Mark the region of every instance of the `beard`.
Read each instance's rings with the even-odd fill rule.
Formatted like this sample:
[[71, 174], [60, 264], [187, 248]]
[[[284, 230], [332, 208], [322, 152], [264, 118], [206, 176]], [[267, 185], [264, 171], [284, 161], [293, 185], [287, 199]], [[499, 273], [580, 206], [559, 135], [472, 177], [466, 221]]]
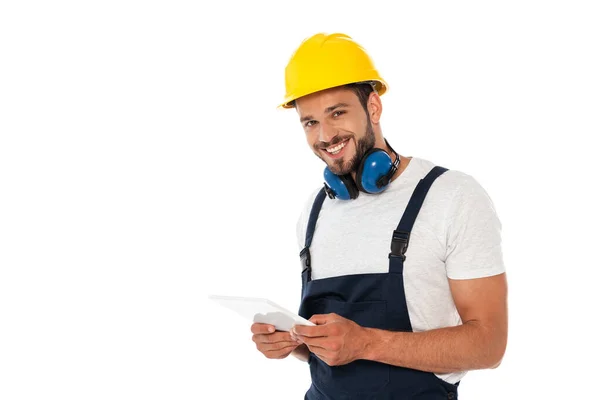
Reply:
[[[333, 162], [328, 162], [318, 153], [318, 155], [328, 166], [332, 173], [339, 175], [345, 175], [357, 171], [357, 170], [364, 155], [375, 146], [375, 135], [370, 120], [368, 120], [368, 124], [364, 135], [356, 144], [356, 153], [350, 160], [344, 161], [343, 159], [333, 160]], [[343, 137], [338, 140], [332, 141], [332, 143], [327, 146], [322, 147], [328, 147], [337, 144], [349, 138], [347, 137]]]

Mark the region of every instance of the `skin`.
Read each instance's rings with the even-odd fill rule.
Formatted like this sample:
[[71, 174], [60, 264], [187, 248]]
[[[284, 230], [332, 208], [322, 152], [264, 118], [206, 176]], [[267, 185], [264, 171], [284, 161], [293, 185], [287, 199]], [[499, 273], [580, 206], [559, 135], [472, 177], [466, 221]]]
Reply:
[[[368, 139], [369, 123], [374, 137], [374, 146], [383, 149], [394, 159], [393, 151], [385, 144], [380, 123], [382, 108], [381, 99], [377, 93], [372, 93], [369, 98], [366, 112], [354, 91], [344, 88], [332, 88], [302, 97], [296, 101], [296, 110], [299, 116], [309, 146], [317, 157], [321, 158], [328, 166], [331, 171], [339, 175], [349, 173], [355, 178], [356, 172], [352, 164], [353, 158], [357, 163], [364, 153], [358, 154], [358, 142]], [[345, 147], [342, 159], [333, 160], [324, 149], [338, 144], [346, 139], [350, 139]], [[406, 167], [410, 159], [399, 154], [400, 158], [400, 167], [391, 180], [396, 179]]]
[[[268, 324], [254, 323], [251, 327], [251, 331], [253, 334], [252, 339], [255, 343], [258, 350], [266, 357], [272, 359], [281, 359], [285, 358], [297, 348], [302, 345], [306, 349], [306, 346], [296, 339], [291, 337], [291, 333], [289, 332], [275, 331], [275, 327]], [[306, 350], [306, 360], [308, 359], [308, 350]]]
[[[253, 324], [251, 328], [257, 349], [269, 358], [284, 358], [291, 354], [304, 361], [308, 360], [309, 350], [330, 366], [343, 365], [359, 359], [371, 360], [408, 368], [437, 373], [446, 373], [478, 369], [495, 368], [500, 364], [506, 348], [508, 327], [507, 286], [505, 273], [496, 276], [464, 280], [449, 280], [450, 289], [463, 325], [420, 332], [399, 332], [363, 327], [334, 313], [314, 315], [309, 320], [318, 326], [295, 326], [291, 332], [269, 332], [270, 324]], [[333, 88], [303, 97], [296, 101], [296, 108], [306, 135], [307, 143], [314, 153], [325, 162], [334, 173], [351, 173], [354, 179], [356, 174], [351, 170], [353, 158], [361, 156], [359, 143], [371, 134], [375, 137], [374, 146], [385, 150], [393, 157], [391, 150], [385, 145], [380, 124], [382, 105], [380, 97], [375, 93], [370, 94], [366, 112], [354, 92], [343, 88]], [[323, 149], [337, 144], [349, 138], [342, 159], [332, 160]], [[400, 167], [391, 180], [395, 179], [404, 171], [411, 158], [400, 155]], [[373, 130], [370, 134], [369, 122]]]

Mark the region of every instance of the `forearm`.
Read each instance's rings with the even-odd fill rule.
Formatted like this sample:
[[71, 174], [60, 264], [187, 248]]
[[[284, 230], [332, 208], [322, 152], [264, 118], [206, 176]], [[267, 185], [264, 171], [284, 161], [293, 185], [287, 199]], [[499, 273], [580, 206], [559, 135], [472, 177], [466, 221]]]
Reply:
[[365, 348], [361, 358], [413, 369], [439, 373], [447, 373], [459, 371], [492, 368], [499, 364], [504, 352], [506, 339], [502, 332], [494, 331], [474, 321], [454, 327], [444, 328], [421, 332], [396, 332], [369, 328], [365, 328]]
[[305, 344], [301, 344], [293, 350], [291, 354], [300, 360], [306, 362], [308, 362], [309, 356], [309, 352], [308, 348]]

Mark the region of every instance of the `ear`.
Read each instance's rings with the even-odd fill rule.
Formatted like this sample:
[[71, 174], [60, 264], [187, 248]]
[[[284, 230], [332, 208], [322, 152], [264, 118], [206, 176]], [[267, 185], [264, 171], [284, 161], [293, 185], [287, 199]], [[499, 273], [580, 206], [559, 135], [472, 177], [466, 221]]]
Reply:
[[381, 99], [377, 92], [373, 91], [370, 95], [368, 100], [367, 105], [368, 114], [372, 124], [378, 124], [380, 120], [382, 111], [382, 104]]

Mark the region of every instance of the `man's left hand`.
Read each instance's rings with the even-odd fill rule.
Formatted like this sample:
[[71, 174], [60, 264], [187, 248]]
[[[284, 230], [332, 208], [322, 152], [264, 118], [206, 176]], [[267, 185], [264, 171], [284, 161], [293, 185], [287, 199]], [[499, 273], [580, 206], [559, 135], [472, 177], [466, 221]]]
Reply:
[[292, 338], [297, 339], [306, 344], [309, 350], [330, 366], [337, 366], [346, 364], [361, 358], [367, 345], [368, 336], [365, 331], [366, 329], [352, 321], [334, 313], [320, 314], [313, 315], [309, 320], [317, 325], [311, 326], [295, 325], [291, 333]]

